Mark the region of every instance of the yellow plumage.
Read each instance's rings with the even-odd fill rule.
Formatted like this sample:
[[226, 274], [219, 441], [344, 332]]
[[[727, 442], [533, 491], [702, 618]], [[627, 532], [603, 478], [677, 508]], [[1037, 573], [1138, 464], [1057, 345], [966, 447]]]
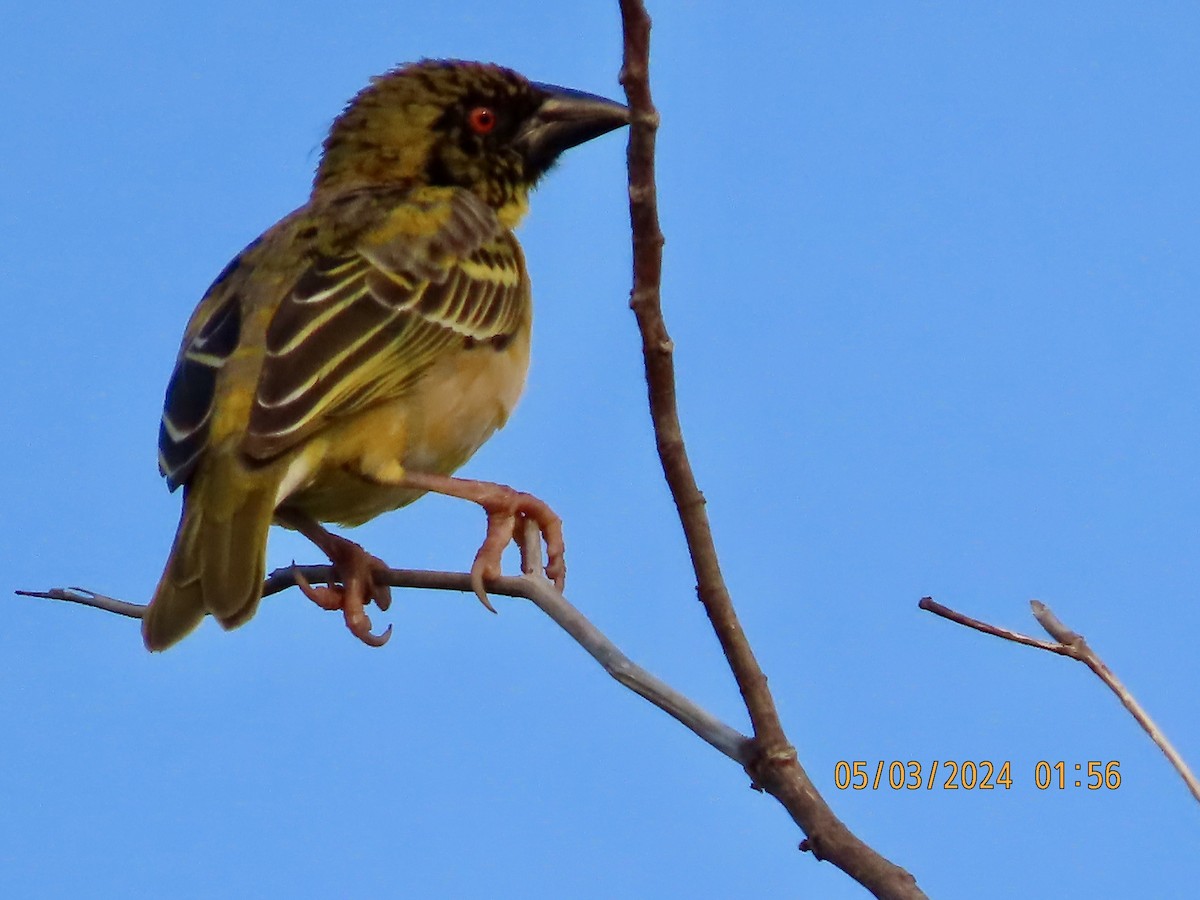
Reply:
[[530, 279], [512, 229], [527, 207], [527, 193], [560, 151], [623, 124], [625, 108], [599, 98], [528, 82], [511, 71], [479, 64], [427, 62], [382, 75], [353, 101], [332, 128], [309, 202], [265, 233], [230, 264], [206, 294], [189, 324], [168, 390], [160, 436], [160, 467], [172, 488], [184, 485], [184, 509], [171, 555], [143, 624], [147, 647], [160, 650], [181, 639], [209, 613], [226, 627], [238, 626], [254, 615], [264, 574], [266, 534], [273, 519], [303, 531], [330, 555], [344, 585], [330, 593], [304, 588], [318, 603], [343, 608], [352, 632], [376, 644], [362, 606], [373, 599], [385, 607], [388, 592], [369, 583], [375, 559], [316, 523], [359, 524], [433, 490], [481, 502], [489, 511], [489, 534], [472, 570], [482, 597], [482, 578], [498, 573], [497, 542], [510, 532], [515, 515], [536, 518], [550, 542], [552, 574], [562, 580], [557, 520], [540, 501], [495, 486], [449, 478], [509, 416], [521, 392], [528, 364], [531, 321]]

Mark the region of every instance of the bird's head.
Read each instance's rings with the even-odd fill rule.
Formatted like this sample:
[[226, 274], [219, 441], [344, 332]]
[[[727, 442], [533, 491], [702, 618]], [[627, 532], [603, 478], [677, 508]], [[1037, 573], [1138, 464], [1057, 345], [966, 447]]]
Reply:
[[462, 187], [473, 191], [493, 207], [507, 226], [514, 226], [524, 212], [528, 192], [563, 151], [628, 123], [628, 109], [619, 103], [579, 91], [532, 82], [512, 71], [498, 66], [472, 62], [428, 60], [398, 68], [376, 78], [352, 100], [330, 129], [314, 184], [314, 194], [369, 186], [406, 183]]

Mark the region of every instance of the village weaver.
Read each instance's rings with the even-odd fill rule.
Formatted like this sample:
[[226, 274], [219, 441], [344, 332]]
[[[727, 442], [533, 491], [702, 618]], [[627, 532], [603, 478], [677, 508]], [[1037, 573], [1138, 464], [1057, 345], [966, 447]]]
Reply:
[[245, 248], [221, 273], [202, 299], [186, 329], [166, 395], [159, 440], [159, 467], [172, 490], [183, 486], [183, 512], [164, 572], [142, 622], [146, 648], [160, 651], [181, 640], [210, 613], [228, 630], [252, 618], [261, 598], [268, 529], [273, 521], [303, 533], [329, 557], [336, 575], [325, 588], [296, 579], [304, 593], [325, 609], [340, 609], [351, 632], [373, 647], [386, 642], [391, 630], [374, 635], [364, 606], [391, 604], [382, 561], [319, 523], [359, 524], [431, 491], [473, 501], [487, 510], [488, 530], [471, 568], [472, 586], [486, 606], [485, 581], [500, 574], [500, 559], [520, 519], [535, 522], [547, 546], [546, 575], [562, 586], [565, 571], [560, 521], [544, 502], [504, 486], [450, 476], [507, 420], [523, 388], [530, 356], [531, 286], [514, 229], [528, 209], [528, 193], [563, 151], [628, 123], [626, 107], [601, 97], [528, 80], [494, 64], [426, 60], [379, 75], [351, 101], [330, 128], [308, 201]]

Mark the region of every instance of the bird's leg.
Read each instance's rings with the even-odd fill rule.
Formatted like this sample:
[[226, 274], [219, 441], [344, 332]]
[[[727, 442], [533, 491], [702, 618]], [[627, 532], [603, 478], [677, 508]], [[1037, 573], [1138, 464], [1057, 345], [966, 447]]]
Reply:
[[383, 646], [389, 640], [392, 630], [391, 624], [381, 635], [372, 634], [372, 624], [364, 608], [373, 600], [381, 610], [387, 610], [391, 603], [391, 591], [385, 580], [375, 577], [389, 568], [383, 561], [366, 552], [359, 544], [329, 532], [309, 516], [294, 510], [283, 508], [276, 511], [275, 517], [278, 522], [303, 534], [328, 556], [341, 584], [329, 583], [326, 587], [314, 588], [297, 570], [294, 575], [298, 587], [311, 600], [325, 610], [342, 610], [348, 629], [365, 644], [375, 647]]
[[[488, 525], [485, 539], [477, 553], [470, 572], [472, 586], [477, 596], [487, 609], [495, 611], [487, 598], [484, 581], [501, 576], [501, 558], [504, 550], [513, 539], [518, 519], [526, 519], [535, 523], [546, 543], [547, 557], [545, 574], [561, 591], [565, 581], [564, 545], [561, 520], [546, 503], [534, 496], [500, 484], [431, 474], [406, 472], [403, 479], [404, 486], [472, 501], [483, 507], [487, 514]], [[532, 564], [527, 561], [522, 547], [522, 571], [532, 571]]]

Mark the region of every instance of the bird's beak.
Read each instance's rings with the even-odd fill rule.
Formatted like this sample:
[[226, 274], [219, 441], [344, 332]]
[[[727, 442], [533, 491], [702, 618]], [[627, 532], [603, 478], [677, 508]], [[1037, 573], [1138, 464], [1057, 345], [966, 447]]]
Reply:
[[624, 105], [593, 94], [553, 85], [537, 83], [533, 86], [546, 96], [542, 103], [517, 134], [516, 144], [521, 150], [531, 171], [540, 174], [550, 167], [562, 152], [629, 123], [629, 111]]

